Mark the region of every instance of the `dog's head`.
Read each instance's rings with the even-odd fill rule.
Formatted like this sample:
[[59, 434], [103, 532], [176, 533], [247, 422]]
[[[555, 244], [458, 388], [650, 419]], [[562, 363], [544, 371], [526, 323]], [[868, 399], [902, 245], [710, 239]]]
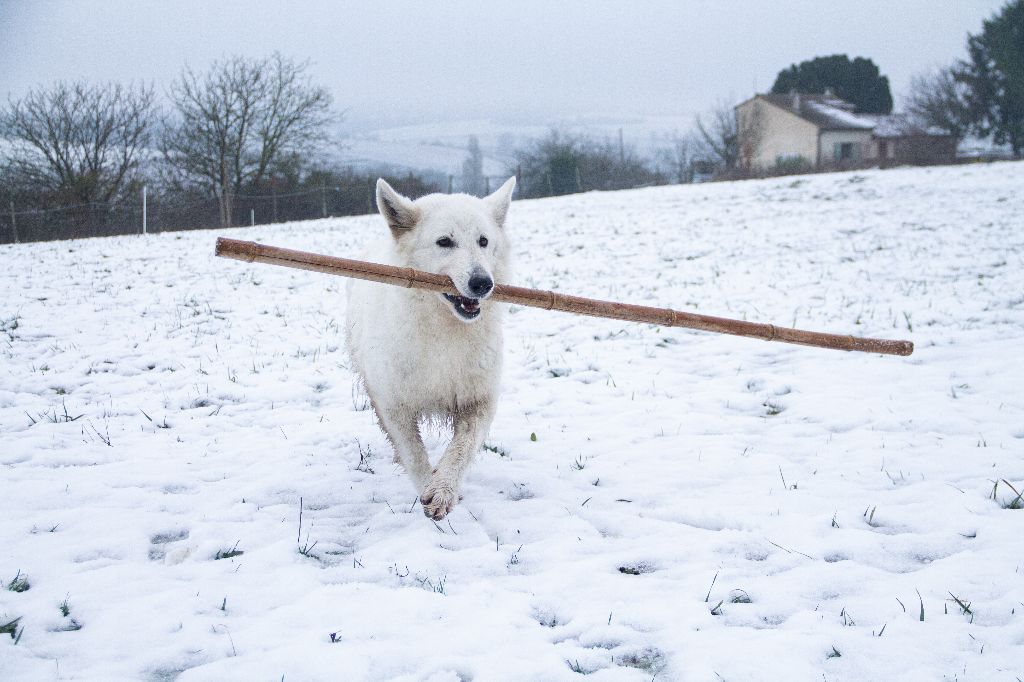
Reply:
[[396, 249], [403, 265], [417, 269], [446, 275], [452, 280], [460, 295], [439, 294], [456, 317], [465, 322], [471, 322], [480, 315], [481, 301], [489, 296], [495, 283], [505, 281], [510, 259], [505, 222], [515, 184], [513, 176], [494, 193], [482, 199], [463, 194], [448, 195], [432, 194], [413, 201], [401, 195], [382, 179], [377, 181], [376, 196], [378, 209], [386, 221], [396, 242]]

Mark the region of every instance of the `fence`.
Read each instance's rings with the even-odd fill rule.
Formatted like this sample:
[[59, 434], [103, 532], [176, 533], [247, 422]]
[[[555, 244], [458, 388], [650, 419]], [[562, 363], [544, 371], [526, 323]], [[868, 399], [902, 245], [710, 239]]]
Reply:
[[[150, 194], [144, 198], [141, 192], [137, 199], [106, 203], [93, 203], [43, 208], [19, 208], [15, 201], [10, 201], [0, 211], [0, 243], [28, 242], [155, 232], [216, 228], [220, 226], [219, 200], [199, 197], [173, 198]], [[333, 216], [366, 214], [375, 211], [374, 186], [368, 183], [366, 187], [356, 188], [324, 187], [289, 193], [262, 195], [238, 194], [234, 196], [231, 224], [237, 226], [312, 219]]]
[[[0, 207], [0, 244], [171, 231], [217, 228], [221, 226], [218, 199], [198, 196], [147, 194], [144, 188], [135, 198], [114, 202], [38, 208], [20, 208], [14, 200]], [[337, 185], [323, 185], [291, 192], [263, 194], [236, 194], [233, 200], [231, 226], [242, 226], [372, 213], [376, 212], [375, 193], [377, 175], [361, 176], [350, 175], [337, 178]], [[396, 190], [413, 197], [432, 192], [460, 190], [456, 176], [448, 175], [445, 188], [443, 178], [433, 183], [411, 173], [405, 176], [386, 177]], [[486, 191], [496, 188], [505, 177], [484, 177]]]

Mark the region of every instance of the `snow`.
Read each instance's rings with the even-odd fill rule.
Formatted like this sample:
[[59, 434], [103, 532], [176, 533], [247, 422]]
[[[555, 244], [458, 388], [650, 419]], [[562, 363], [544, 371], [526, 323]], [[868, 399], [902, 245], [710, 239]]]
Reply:
[[673, 148], [674, 141], [693, 126], [693, 115], [598, 116], [589, 115], [570, 118], [539, 120], [535, 122], [505, 122], [488, 119], [475, 119], [427, 123], [369, 130], [354, 129], [349, 132], [337, 157], [341, 162], [369, 167], [382, 165], [413, 169], [427, 169], [460, 177], [467, 154], [468, 139], [472, 135], [477, 137], [484, 153], [484, 175], [501, 176], [515, 164], [515, 151], [532, 147], [535, 142], [556, 130], [571, 136], [584, 136], [600, 142], [618, 143], [620, 130], [625, 145], [645, 158], [656, 158], [659, 153]]
[[833, 126], [844, 126], [853, 129], [858, 129], [871, 130], [876, 126], [876, 122], [869, 118], [838, 107], [808, 99], [805, 104], [808, 108], [812, 109], [820, 115], [828, 118], [830, 122]]
[[[382, 166], [409, 170], [428, 169], [461, 178], [463, 164], [468, 156], [465, 139], [461, 147], [446, 147], [441, 145], [421, 142], [389, 141], [349, 138], [338, 156], [344, 164], [358, 167], [377, 168]], [[506, 164], [486, 156], [483, 160], [483, 173], [488, 176], [503, 176], [506, 171]]]
[[871, 115], [864, 114], [860, 116], [871, 119], [875, 124], [872, 132], [875, 137], [898, 137], [914, 135], [947, 136], [948, 132], [939, 127], [922, 125], [905, 114]]
[[[1013, 680], [1024, 676], [1024, 510], [1004, 509], [1024, 483], [1024, 230], [1024, 163], [926, 169], [899, 169], [591, 194], [515, 203], [510, 218], [521, 285], [835, 332], [914, 340], [910, 358], [845, 353], [526, 309], [507, 314], [507, 366], [499, 415], [451, 517], [438, 526], [424, 518], [351, 378], [340, 337], [344, 281], [324, 275], [213, 258], [214, 239], [221, 235], [349, 256], [384, 228], [375, 216], [260, 227], [0, 247], [0, 579], [28, 578], [28, 591], [0, 590], [0, 625], [20, 616], [20, 641], [0, 634], [0, 680], [575, 680], [584, 672], [593, 680]], [[436, 457], [447, 436], [431, 429], [428, 444]]]

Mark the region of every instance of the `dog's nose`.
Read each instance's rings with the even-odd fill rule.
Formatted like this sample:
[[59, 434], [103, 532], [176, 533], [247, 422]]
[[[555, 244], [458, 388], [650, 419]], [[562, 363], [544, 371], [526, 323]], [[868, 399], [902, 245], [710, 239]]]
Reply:
[[482, 297], [487, 295], [493, 288], [493, 281], [489, 276], [481, 274], [475, 274], [471, 276], [468, 285], [472, 294], [477, 297]]

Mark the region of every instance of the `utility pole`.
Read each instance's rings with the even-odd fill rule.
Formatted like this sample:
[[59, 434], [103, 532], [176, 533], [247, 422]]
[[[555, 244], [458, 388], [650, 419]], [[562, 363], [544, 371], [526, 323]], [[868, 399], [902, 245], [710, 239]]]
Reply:
[[143, 184], [142, 201], [142, 232], [144, 235], [148, 233], [147, 218], [147, 186]]

